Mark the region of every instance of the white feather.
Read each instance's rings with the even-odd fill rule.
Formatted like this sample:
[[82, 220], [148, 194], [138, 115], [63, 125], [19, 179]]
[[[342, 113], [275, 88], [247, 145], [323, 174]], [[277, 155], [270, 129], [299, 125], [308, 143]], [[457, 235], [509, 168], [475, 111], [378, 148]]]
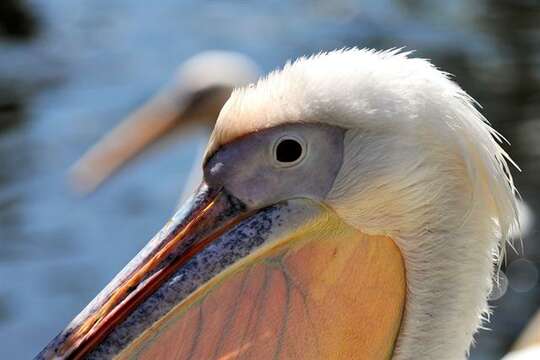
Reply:
[[393, 50], [379, 52], [370, 50], [346, 49], [300, 59], [269, 75], [255, 85], [235, 91], [222, 110], [210, 143], [208, 152], [240, 136], [263, 129], [290, 122], [322, 122], [346, 127], [344, 163], [326, 202], [346, 221], [367, 233], [390, 235], [402, 250], [406, 266], [408, 291], [405, 314], [394, 355], [394, 359], [454, 359], [465, 358], [477, 330], [488, 313], [487, 298], [491, 288], [493, 271], [516, 218], [515, 190], [507, 165], [509, 157], [497, 142], [501, 139], [475, 107], [472, 99], [443, 72], [439, 71], [425, 59], [411, 58], [409, 53]]
[[512, 352], [505, 356], [502, 360], [536, 360], [540, 358], [540, 346], [535, 346], [521, 350]]

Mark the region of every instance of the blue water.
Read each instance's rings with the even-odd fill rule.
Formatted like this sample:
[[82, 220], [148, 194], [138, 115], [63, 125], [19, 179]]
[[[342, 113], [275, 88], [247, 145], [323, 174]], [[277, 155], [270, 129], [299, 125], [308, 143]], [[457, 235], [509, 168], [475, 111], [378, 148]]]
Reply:
[[[517, 180], [523, 195], [534, 209], [540, 199], [537, 174], [540, 126], [534, 108], [539, 98], [538, 73], [538, 27], [526, 28], [522, 46], [515, 45], [508, 29], [528, 22], [528, 14], [500, 6], [497, 1], [474, 2], [418, 1], [254, 1], [250, 7], [243, 2], [208, 1], [58, 0], [31, 0], [31, 8], [39, 22], [39, 34], [28, 43], [4, 39], [0, 44], [0, 116], [0, 164], [0, 359], [25, 359], [33, 356], [82, 309], [164, 223], [174, 207], [201, 138], [197, 133], [186, 134], [148, 152], [93, 195], [82, 199], [68, 189], [65, 175], [70, 165], [103, 134], [168, 80], [180, 62], [199, 51], [218, 48], [241, 51], [253, 57], [265, 72], [277, 67], [289, 58], [344, 46], [405, 47], [418, 50], [420, 56], [431, 58], [444, 69], [456, 74], [459, 82], [485, 105], [488, 116], [515, 145], [512, 153], [526, 170]], [[540, 304], [539, 285], [524, 293], [509, 291], [496, 305], [493, 331], [481, 333], [473, 359], [495, 359], [509, 346], [526, 319]], [[535, 231], [526, 241], [529, 246], [528, 256], [538, 267], [540, 256]], [[533, 67], [526, 86], [519, 87], [524, 75], [518, 72], [525, 63]]]

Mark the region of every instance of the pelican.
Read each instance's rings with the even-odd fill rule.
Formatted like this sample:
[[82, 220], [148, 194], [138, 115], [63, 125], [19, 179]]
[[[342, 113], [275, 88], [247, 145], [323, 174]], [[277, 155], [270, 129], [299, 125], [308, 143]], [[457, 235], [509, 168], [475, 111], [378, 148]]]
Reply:
[[473, 100], [456, 84], [427, 61], [398, 50], [378, 51], [352, 48], [300, 58], [252, 85], [235, 90], [220, 112], [203, 160], [203, 180], [195, 193], [146, 246], [78, 316], [37, 355], [37, 359], [390, 359], [466, 359], [476, 330], [485, 322], [488, 312], [487, 300], [508, 234], [516, 219], [515, 189], [507, 165], [509, 157], [499, 144], [501, 137], [476, 109]]
[[[179, 66], [172, 82], [164, 87], [152, 98], [122, 121], [118, 126], [105, 136], [77, 161], [70, 171], [71, 182], [76, 190], [84, 194], [92, 192], [124, 165], [151, 144], [175, 130], [183, 130], [190, 126], [197, 125], [209, 136], [218, 114], [234, 87], [243, 86], [255, 81], [259, 75], [258, 67], [250, 58], [237, 52], [212, 50], [200, 53], [190, 58]], [[189, 177], [185, 188], [189, 193], [184, 192], [182, 198], [187, 198], [202, 178], [200, 162], [204, 149], [201, 149]]]

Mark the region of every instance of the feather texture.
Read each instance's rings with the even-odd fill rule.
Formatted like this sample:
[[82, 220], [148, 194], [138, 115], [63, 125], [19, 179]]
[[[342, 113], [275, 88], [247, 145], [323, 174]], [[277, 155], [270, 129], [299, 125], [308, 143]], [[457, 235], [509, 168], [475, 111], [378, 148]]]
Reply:
[[502, 138], [478, 111], [472, 98], [445, 74], [425, 59], [412, 58], [410, 53], [399, 50], [377, 51], [353, 48], [324, 53], [300, 59], [269, 75], [254, 85], [236, 90], [222, 110], [206, 154], [237, 138], [253, 132], [290, 122], [320, 122], [346, 127], [344, 162], [326, 202], [347, 222], [367, 233], [391, 236], [401, 249], [406, 264], [408, 292], [405, 314], [394, 357], [398, 359], [454, 359], [465, 358], [477, 330], [488, 313], [487, 298], [491, 288], [494, 266], [502, 257], [505, 242], [516, 221], [515, 189], [508, 167], [509, 157], [499, 144]]

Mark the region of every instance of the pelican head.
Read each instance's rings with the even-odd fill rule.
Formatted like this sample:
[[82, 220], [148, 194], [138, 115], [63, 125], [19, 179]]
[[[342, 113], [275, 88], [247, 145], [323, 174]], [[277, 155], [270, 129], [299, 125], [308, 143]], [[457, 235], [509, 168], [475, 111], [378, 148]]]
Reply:
[[205, 156], [203, 181], [197, 193], [78, 317], [42, 351], [38, 358], [167, 358], [184, 359], [287, 358], [320, 359], [338, 358], [451, 359], [465, 358], [476, 332], [486, 314], [494, 264], [516, 216], [513, 184], [506, 165], [507, 156], [496, 141], [499, 137], [476, 110], [470, 96], [427, 61], [396, 50], [380, 52], [354, 49], [324, 53], [292, 62], [253, 85], [235, 90], [219, 115]]
[[82, 193], [91, 193], [121, 167], [151, 144], [174, 131], [180, 131], [196, 124], [210, 132], [223, 105], [230, 95], [233, 88], [249, 84], [257, 79], [259, 71], [255, 63], [245, 55], [236, 52], [215, 50], [202, 52], [188, 59], [178, 67], [172, 81], [142, 106], [136, 110], [89, 150], [73, 167], [70, 172], [72, 183], [75, 189]]

